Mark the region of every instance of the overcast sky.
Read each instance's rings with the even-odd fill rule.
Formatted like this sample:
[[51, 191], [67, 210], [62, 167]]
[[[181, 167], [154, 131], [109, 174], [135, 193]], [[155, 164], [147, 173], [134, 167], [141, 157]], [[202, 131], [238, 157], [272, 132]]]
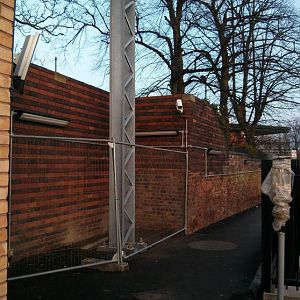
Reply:
[[[97, 58], [91, 53], [85, 52], [79, 61], [77, 61], [73, 58], [68, 57], [69, 60], [67, 64], [63, 63], [64, 59], [63, 55], [58, 56], [58, 72], [62, 73], [67, 76], [77, 79], [84, 82], [101, 88], [105, 90], [109, 90], [109, 85], [108, 76], [104, 77], [102, 71], [97, 71], [93, 70], [94, 63]], [[51, 70], [54, 70], [55, 62], [55, 56], [57, 56], [57, 53], [51, 49], [49, 44], [45, 44], [41, 41], [39, 41], [36, 51], [34, 63], [41, 65]], [[15, 42], [19, 49], [22, 45], [25, 38], [17, 34]], [[291, 1], [299, 11], [300, 15], [300, 0], [291, 0]]]
[[[107, 90], [108, 88], [108, 80], [103, 80], [103, 73], [99, 71], [93, 71], [93, 64], [95, 57], [91, 53], [87, 53], [83, 55], [79, 62], [74, 63], [74, 58], [66, 64], [63, 63], [64, 59], [61, 54], [58, 58], [58, 71], [66, 75]], [[52, 50], [48, 44], [45, 44], [39, 41], [36, 51], [35, 62], [36, 63], [52, 70], [54, 70], [54, 64], [56, 53]], [[24, 38], [20, 36], [16, 38], [16, 42], [19, 47], [21, 47]], [[300, 0], [290, 0], [296, 6], [300, 14]]]

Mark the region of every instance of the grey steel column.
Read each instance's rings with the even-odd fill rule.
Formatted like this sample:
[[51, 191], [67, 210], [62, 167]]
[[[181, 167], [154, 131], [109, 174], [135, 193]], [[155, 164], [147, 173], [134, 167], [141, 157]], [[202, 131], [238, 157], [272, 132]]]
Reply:
[[[135, 44], [134, 40], [135, 26], [135, 2], [131, 0], [111, 0], [110, 35], [111, 35], [110, 46], [110, 138], [118, 142], [133, 144], [135, 143]], [[134, 147], [126, 146], [116, 144], [116, 159], [118, 195], [121, 203], [122, 244], [135, 242], [135, 151]], [[114, 203], [112, 166], [110, 162], [110, 186], [109, 209], [109, 242], [110, 246], [116, 246], [115, 204]]]

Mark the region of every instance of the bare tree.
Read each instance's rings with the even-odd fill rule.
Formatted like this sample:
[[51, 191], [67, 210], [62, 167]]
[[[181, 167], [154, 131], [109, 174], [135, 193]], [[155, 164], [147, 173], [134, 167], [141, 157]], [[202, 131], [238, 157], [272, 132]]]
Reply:
[[161, 74], [153, 85], [145, 89], [146, 93], [155, 92], [166, 88], [168, 82], [171, 93], [198, 92], [201, 85], [205, 83], [217, 98], [220, 120], [228, 137], [230, 126], [229, 120], [232, 116], [239, 124], [250, 146], [255, 146], [255, 133], [256, 127], [264, 114], [272, 114], [274, 108], [284, 106], [289, 108], [297, 104], [291, 97], [300, 87], [299, 75], [300, 61], [300, 55], [299, 34], [300, 30], [298, 16], [294, 14], [291, 7], [285, 1], [277, 0], [211, 0], [179, 1], [155, 0], [157, 1], [141, 5], [137, 20], [137, 41], [147, 50], [145, 56], [151, 59], [144, 61], [153, 65], [155, 69], [159, 69]]
[[290, 128], [290, 132], [288, 134], [291, 144], [291, 149], [294, 150], [300, 151], [300, 118], [298, 118], [287, 122], [287, 124]]
[[[286, 0], [153, 0], [151, 1], [137, 1], [136, 36], [138, 59], [138, 72], [143, 80], [140, 94], [163, 93], [181, 94], [186, 93], [200, 94], [204, 83], [210, 90], [214, 102], [218, 104], [220, 119], [227, 136], [230, 128], [229, 120], [232, 116], [239, 124], [250, 146], [255, 144], [254, 136], [256, 127], [264, 114], [271, 114], [273, 109], [282, 106], [289, 107], [295, 104], [291, 97], [300, 87], [299, 76], [300, 72], [299, 18]], [[107, 1], [100, 3], [94, 0], [39, 0], [33, 4], [25, 0], [20, 0], [17, 10], [17, 19], [20, 29], [24, 31], [26, 25], [42, 30], [47, 41], [51, 37], [57, 39], [64, 50], [75, 44], [77, 49], [88, 42], [94, 42], [100, 46], [98, 51], [106, 53], [109, 35]]]
[[230, 115], [234, 117], [245, 134], [249, 146], [255, 146], [255, 133], [256, 127], [264, 114], [268, 113], [277, 107], [284, 107], [289, 108], [297, 104], [292, 98], [294, 92], [298, 91], [300, 86], [299, 73], [300, 67], [299, 18], [286, 1], [276, 0], [254, 0], [250, 1], [238, 0], [217, 0], [205, 1], [199, 0], [198, 2], [206, 13], [204, 19], [198, 21], [195, 25], [202, 33], [210, 50], [206, 53], [207, 61], [213, 69], [211, 80], [218, 83], [210, 85], [215, 93], [219, 95], [220, 118], [225, 131], [229, 131], [229, 119]]
[[195, 91], [195, 84], [199, 84], [200, 77], [207, 72], [211, 71], [211, 66], [205, 67], [203, 52], [199, 51], [200, 42], [197, 28], [194, 25], [198, 3], [193, 0], [156, 0], [152, 1], [141, 1], [137, 3], [136, 33], [136, 37], [137, 44], [143, 46], [138, 49], [143, 59], [142, 64], [142, 71], [150, 74], [154, 71], [154, 79], [149, 86], [142, 90], [142, 94], [147, 94], [160, 92], [164, 93], [169, 92], [176, 94], [190, 93]]
[[23, 34], [27, 34], [32, 28], [41, 32], [43, 40], [47, 43], [51, 43], [54, 48], [67, 56], [68, 52], [79, 56], [86, 46], [93, 47], [100, 62], [104, 58], [107, 52], [109, 41], [109, 28], [108, 24], [109, 16], [108, 3], [104, 0], [100, 1], [90, 0], [38, 0], [34, 1], [18, 0], [16, 3], [16, 28]]

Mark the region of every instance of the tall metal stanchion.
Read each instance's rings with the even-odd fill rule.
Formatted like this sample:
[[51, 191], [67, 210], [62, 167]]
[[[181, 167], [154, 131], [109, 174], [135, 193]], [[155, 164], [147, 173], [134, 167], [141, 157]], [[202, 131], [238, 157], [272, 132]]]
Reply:
[[284, 300], [284, 284], [285, 268], [284, 264], [285, 256], [285, 234], [282, 229], [290, 217], [289, 212], [290, 208], [289, 204], [292, 200], [291, 194], [292, 188], [293, 176], [294, 174], [291, 169], [291, 160], [286, 158], [279, 158], [274, 160], [271, 170], [265, 179], [262, 185], [262, 192], [268, 196], [274, 204], [272, 212], [274, 219], [272, 224], [273, 228], [278, 234], [277, 271], [277, 300]]
[[121, 232], [120, 211], [120, 202], [118, 197], [116, 169], [116, 146], [115, 142], [109, 143], [109, 145], [111, 149], [111, 154], [113, 170], [113, 183], [114, 187], [113, 188], [114, 192], [115, 208], [115, 224], [116, 232], [117, 250], [117, 254], [118, 264], [122, 264], [123, 263], [122, 258], [122, 247]]
[[277, 265], [278, 271], [278, 287], [277, 300], [284, 300], [284, 283], [285, 261], [284, 263], [285, 257], [285, 233], [280, 231], [278, 233], [278, 267]]
[[[118, 198], [120, 202], [121, 228], [121, 233], [123, 246], [135, 243], [135, 148], [131, 145], [135, 145], [135, 35], [135, 0], [110, 0], [110, 135], [110, 139], [120, 143], [115, 154], [115, 158], [117, 166], [116, 170], [117, 192]], [[109, 229], [109, 245], [115, 248], [117, 243], [115, 232], [115, 214], [116, 216], [114, 196], [112, 166], [110, 166]]]

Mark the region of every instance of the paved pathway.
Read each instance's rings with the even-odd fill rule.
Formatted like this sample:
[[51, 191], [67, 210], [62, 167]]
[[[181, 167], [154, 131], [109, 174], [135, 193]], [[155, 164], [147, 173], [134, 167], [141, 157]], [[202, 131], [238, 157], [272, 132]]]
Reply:
[[74, 272], [67, 272], [54, 275], [10, 282], [8, 288], [9, 300], [33, 300], [37, 299], [50, 300], [68, 299], [77, 300], [116, 300], [120, 299], [137, 300], [217, 300], [221, 299], [228, 300], [249, 299], [246, 295], [250, 284], [260, 263], [261, 254], [260, 231], [260, 208], [254, 208], [241, 214], [208, 227], [190, 236], [178, 236], [153, 248], [146, 253], [137, 256], [130, 261], [130, 271], [125, 273], [104, 273], [93, 270], [81, 270]]

